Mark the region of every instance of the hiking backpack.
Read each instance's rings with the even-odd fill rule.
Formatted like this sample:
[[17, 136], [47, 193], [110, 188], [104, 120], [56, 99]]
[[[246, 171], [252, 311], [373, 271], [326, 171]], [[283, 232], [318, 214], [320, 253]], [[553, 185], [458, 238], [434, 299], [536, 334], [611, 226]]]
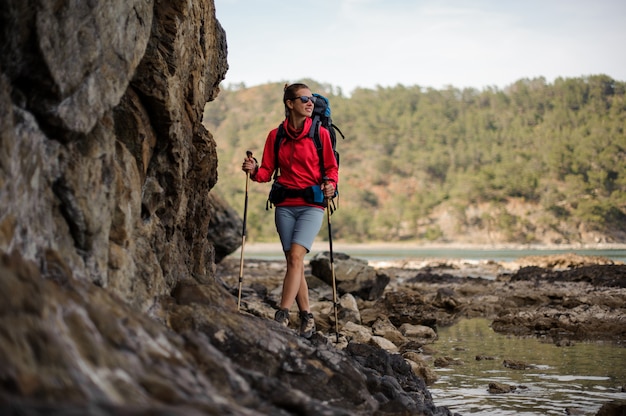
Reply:
[[[320, 170], [322, 178], [326, 177], [323, 156], [323, 152], [321, 140], [319, 136], [320, 127], [325, 127], [329, 132], [333, 150], [338, 167], [339, 165], [339, 154], [336, 149], [337, 138], [336, 131], [341, 135], [342, 139], [346, 139], [344, 135], [338, 127], [332, 122], [330, 104], [328, 99], [320, 94], [314, 93], [313, 95], [316, 99], [314, 106], [313, 112], [311, 117], [313, 121], [308, 136], [313, 140], [316, 147], [319, 159]], [[279, 148], [286, 135], [282, 123], [278, 126], [278, 130], [275, 142], [275, 156], [276, 166], [278, 166], [278, 155]], [[277, 167], [274, 173], [274, 180], [278, 175], [278, 167]]]

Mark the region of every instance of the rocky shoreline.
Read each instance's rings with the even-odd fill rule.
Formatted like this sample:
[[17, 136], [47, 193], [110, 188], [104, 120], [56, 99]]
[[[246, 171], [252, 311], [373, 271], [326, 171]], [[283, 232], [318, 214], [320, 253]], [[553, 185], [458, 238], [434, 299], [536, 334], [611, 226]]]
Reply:
[[[493, 330], [503, 333], [547, 337], [556, 342], [571, 340], [602, 340], [622, 344], [626, 339], [626, 265], [603, 257], [571, 254], [524, 257], [512, 262], [469, 262], [461, 260], [429, 259], [375, 262], [370, 263], [340, 252], [334, 254], [334, 265], [339, 293], [346, 313], [349, 304], [353, 304], [358, 315], [344, 320], [341, 324], [351, 322], [370, 326], [378, 319], [387, 319], [400, 325], [406, 323], [435, 327], [451, 325], [460, 318], [482, 317], [493, 321]], [[243, 305], [253, 314], [270, 318], [279, 300], [285, 262], [272, 260], [245, 259]], [[319, 314], [318, 325], [322, 330], [331, 328], [332, 291], [329, 283], [330, 271], [327, 253], [323, 252], [310, 259], [305, 272], [311, 289], [312, 309]], [[239, 270], [239, 259], [227, 258], [217, 266], [216, 275], [232, 288], [236, 287], [235, 280]]]
[[[579, 341], [605, 341], [623, 345], [626, 341], [626, 265], [601, 257], [570, 254], [520, 258], [514, 262], [500, 263], [492, 261], [470, 262], [459, 260], [427, 259], [372, 263], [341, 253], [334, 253], [334, 266], [339, 298], [339, 343], [336, 339], [328, 253], [321, 252], [310, 260], [305, 271], [310, 287], [312, 310], [315, 315], [319, 333], [340, 349], [355, 343], [370, 345], [402, 357], [429, 386], [438, 378], [432, 367], [447, 366], [446, 357], [441, 357], [429, 346], [436, 340], [438, 327], [452, 325], [460, 319], [481, 317], [490, 320], [493, 330], [504, 334], [534, 336], [563, 347]], [[242, 308], [253, 315], [271, 319], [279, 301], [284, 267], [281, 261], [247, 259], [245, 263]], [[217, 274], [237, 297], [235, 277], [239, 271], [239, 259], [227, 258], [217, 266]], [[297, 326], [296, 306], [292, 310], [292, 328]]]

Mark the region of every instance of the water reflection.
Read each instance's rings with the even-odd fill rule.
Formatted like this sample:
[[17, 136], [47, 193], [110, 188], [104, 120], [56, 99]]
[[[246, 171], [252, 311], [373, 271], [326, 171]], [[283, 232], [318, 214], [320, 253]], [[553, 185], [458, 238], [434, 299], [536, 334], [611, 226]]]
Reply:
[[[467, 415], [563, 415], [566, 408], [575, 408], [583, 414], [594, 415], [603, 403], [618, 399], [626, 399], [626, 393], [621, 393], [621, 387], [626, 385], [626, 348], [606, 343], [579, 343], [566, 347], [559, 347], [530, 337], [526, 338], [501, 335], [492, 331], [487, 320], [483, 319], [462, 320], [451, 328], [439, 328], [439, 339], [433, 346], [437, 351], [436, 356], [446, 356], [463, 361], [463, 365], [437, 369], [440, 379], [430, 389], [436, 404], [449, 407], [452, 411]], [[516, 391], [506, 394], [491, 394], [487, 390], [490, 381], [517, 386]], [[524, 362], [533, 365], [528, 370], [514, 370], [503, 366], [504, 359]], [[477, 360], [476, 356], [483, 356], [490, 359]]]

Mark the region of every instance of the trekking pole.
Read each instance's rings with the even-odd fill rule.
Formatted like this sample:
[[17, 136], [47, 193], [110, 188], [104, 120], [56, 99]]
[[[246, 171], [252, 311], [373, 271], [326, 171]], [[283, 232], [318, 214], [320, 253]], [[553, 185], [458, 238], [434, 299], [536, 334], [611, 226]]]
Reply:
[[[245, 197], [243, 218], [242, 235], [241, 251], [240, 260], [239, 279], [238, 302], [238, 311], [240, 310], [241, 296], [242, 291], [243, 275], [244, 254], [244, 250], [246, 235], [247, 212], [248, 206], [248, 188], [250, 175], [249, 172], [246, 173]], [[246, 153], [248, 159], [252, 157], [252, 152], [248, 150]]]
[[[336, 343], [339, 343], [338, 318], [337, 306], [338, 304], [337, 300], [336, 279], [334, 267], [334, 262], [332, 240], [332, 235], [330, 198], [326, 198], [326, 207], [327, 215], [328, 231], [330, 262], [332, 280], [333, 296], [333, 302], [335, 322], [336, 339]], [[329, 178], [325, 177], [324, 179], [324, 183], [328, 182]]]

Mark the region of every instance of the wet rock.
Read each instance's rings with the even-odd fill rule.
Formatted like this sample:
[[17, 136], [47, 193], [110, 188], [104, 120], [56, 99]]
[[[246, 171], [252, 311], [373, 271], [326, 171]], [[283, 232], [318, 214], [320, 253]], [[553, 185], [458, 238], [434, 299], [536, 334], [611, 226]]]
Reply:
[[400, 354], [390, 354], [381, 349], [367, 345], [350, 343], [345, 351], [362, 365], [372, 370], [367, 373], [367, 383], [373, 392], [375, 397], [380, 404], [380, 408], [383, 413], [394, 414], [426, 414], [451, 415], [450, 411], [444, 408], [437, 408], [429, 402], [429, 393], [425, 394], [425, 383], [423, 379], [415, 375], [407, 361]]
[[492, 382], [490, 382], [488, 386], [488, 392], [494, 394], [504, 394], [509, 393], [518, 389], [514, 386], [502, 383]]
[[[433, 271], [433, 267], [426, 266], [422, 272], [422, 270], [414, 275], [412, 278], [407, 279], [407, 283], [460, 283], [464, 278], [457, 276], [442, 271], [438, 273]], [[439, 266], [435, 268], [441, 268], [444, 266]]]
[[446, 356], [447, 357], [437, 357], [434, 362], [435, 367], [443, 368], [451, 366], [460, 366], [464, 365], [463, 361], [460, 360], [455, 358]]
[[437, 357], [434, 362], [435, 367], [442, 368], [448, 367], [449, 365], [449, 359], [445, 357]]
[[429, 365], [421, 353], [411, 351], [401, 353], [410, 365], [414, 373], [424, 379], [424, 380], [427, 385], [431, 385], [435, 383], [439, 378], [437, 374]]
[[542, 268], [534, 266], [523, 267], [511, 276], [511, 281], [535, 280], [543, 280], [551, 283], [558, 282], [584, 282], [594, 286], [613, 287], [626, 288], [626, 279], [623, 278], [626, 276], [626, 265], [617, 264], [597, 265], [599, 264], [590, 265], [586, 265], [567, 270], [554, 270]]
[[615, 401], [608, 403], [603, 404], [596, 414], [596, 416], [622, 416], [626, 414], [626, 400], [615, 400]]
[[500, 297], [501, 309], [493, 321], [492, 328], [498, 332], [520, 335], [530, 335], [541, 336], [559, 345], [571, 344], [575, 340], [588, 339], [609, 340], [618, 342], [626, 337], [626, 328], [619, 316], [624, 307], [626, 296], [622, 287], [626, 270], [623, 265], [609, 265], [583, 266], [566, 270], [556, 270], [533, 267], [525, 267], [513, 274], [508, 287], [504, 287]]
[[568, 407], [564, 409], [566, 415], [570, 415], [574, 416], [579, 415], [585, 415], [588, 413], [582, 409], [577, 408], [573, 407]]
[[455, 294], [453, 289], [449, 288], [441, 288], [437, 290], [437, 294], [435, 298], [432, 303], [433, 307], [444, 309], [453, 312], [457, 310], [461, 306], [461, 302], [455, 298]]
[[396, 328], [388, 319], [384, 318], [379, 318], [371, 325], [372, 331], [374, 335], [380, 336], [386, 338], [397, 346], [403, 345], [409, 340], [404, 336], [401, 331]]
[[424, 349], [424, 343], [414, 340], [409, 340], [400, 346], [401, 353], [414, 352], [422, 353]]
[[585, 266], [608, 265], [614, 265], [613, 261], [605, 257], [599, 256], [585, 256], [572, 253], [543, 256], [528, 256], [519, 258], [514, 262], [515, 264], [514, 269], [521, 269], [528, 266], [532, 266], [544, 269], [572, 269]]
[[396, 292], [386, 292], [382, 298], [377, 301], [376, 306], [380, 312], [387, 316], [390, 321], [397, 327], [405, 323], [416, 325], [434, 325], [437, 320], [421, 294], [411, 291], [398, 291]]
[[414, 325], [405, 323], [400, 326], [399, 331], [407, 338], [416, 339], [424, 343], [430, 343], [434, 342], [437, 338], [437, 334], [432, 328], [422, 325]]
[[560, 339], [554, 341], [554, 345], [555, 345], [558, 347], [571, 347], [575, 345], [575, 344], [572, 340], [566, 339]]
[[509, 360], [505, 359], [503, 362], [503, 366], [512, 369], [519, 370], [523, 370], [531, 368], [534, 368], [534, 366], [522, 361], [513, 360]]
[[[501, 315], [494, 319], [492, 327], [495, 331], [520, 335], [540, 335], [553, 339], [555, 343], [559, 343], [563, 338], [569, 341], [585, 339], [604, 339], [618, 341], [626, 338], [626, 326], [623, 322], [615, 313], [616, 309], [606, 304], [606, 300], [612, 301], [610, 297], [605, 297], [592, 304], [585, 303], [574, 308], [565, 310], [561, 305], [546, 305], [528, 310], [523, 308]], [[618, 296], [623, 299], [623, 295]]]

